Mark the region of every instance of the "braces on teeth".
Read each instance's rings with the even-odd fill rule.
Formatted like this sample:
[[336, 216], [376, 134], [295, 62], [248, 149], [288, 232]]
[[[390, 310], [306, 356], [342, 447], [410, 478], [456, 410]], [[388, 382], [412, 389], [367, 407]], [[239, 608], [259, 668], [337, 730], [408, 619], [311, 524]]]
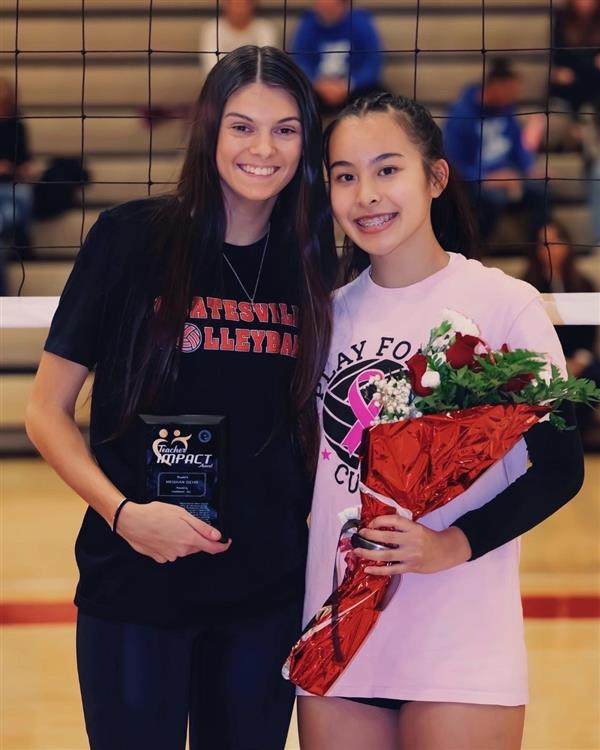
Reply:
[[381, 225], [387, 222], [392, 218], [392, 214], [385, 215], [386, 216], [368, 220], [358, 220], [359, 224], [366, 227], [373, 226]]

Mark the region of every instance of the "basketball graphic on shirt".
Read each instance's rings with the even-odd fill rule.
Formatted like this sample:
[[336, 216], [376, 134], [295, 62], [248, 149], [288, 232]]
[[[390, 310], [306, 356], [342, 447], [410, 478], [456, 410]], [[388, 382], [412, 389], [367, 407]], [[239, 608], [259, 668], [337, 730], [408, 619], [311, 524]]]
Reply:
[[202, 340], [202, 335], [198, 327], [193, 324], [189, 323], [185, 325], [182, 338], [181, 349], [182, 353], [191, 353], [198, 349]]
[[366, 400], [363, 387], [371, 375], [379, 374], [384, 375], [399, 373], [403, 369], [397, 361], [389, 360], [370, 359], [358, 362], [337, 373], [327, 385], [323, 402], [323, 428], [326, 439], [339, 458], [346, 464], [355, 469], [359, 467], [358, 450], [362, 433], [376, 415], [374, 405]]

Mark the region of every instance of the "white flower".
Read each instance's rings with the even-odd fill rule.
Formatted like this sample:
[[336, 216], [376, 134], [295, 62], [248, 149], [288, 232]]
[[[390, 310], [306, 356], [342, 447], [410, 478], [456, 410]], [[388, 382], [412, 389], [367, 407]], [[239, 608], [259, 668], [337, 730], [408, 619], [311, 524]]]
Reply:
[[441, 314], [443, 320], [450, 322], [454, 331], [466, 335], [480, 336], [480, 331], [475, 322], [458, 312], [444, 307]]
[[435, 388], [439, 387], [440, 383], [440, 376], [438, 372], [433, 370], [426, 370], [421, 380], [421, 384], [423, 388]]
[[338, 513], [338, 517], [343, 526], [347, 521], [355, 520], [359, 521], [361, 514], [361, 505], [356, 506], [348, 507]]

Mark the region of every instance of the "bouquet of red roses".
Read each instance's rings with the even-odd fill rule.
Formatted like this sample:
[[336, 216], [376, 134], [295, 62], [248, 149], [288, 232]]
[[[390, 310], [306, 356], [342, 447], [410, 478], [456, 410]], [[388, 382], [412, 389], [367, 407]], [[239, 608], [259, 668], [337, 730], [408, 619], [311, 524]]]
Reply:
[[454, 311], [442, 310], [444, 321], [431, 331], [429, 342], [407, 361], [408, 372], [388, 378], [377, 376], [370, 378], [364, 389], [365, 398], [378, 404], [378, 414], [364, 434], [361, 449], [360, 519], [345, 522], [337, 552], [345, 554], [346, 567], [343, 579], [308, 625], [283, 666], [283, 675], [309, 692], [323, 696], [343, 671], [370, 632], [398, 584], [401, 576], [371, 576], [363, 569], [375, 563], [353, 556], [347, 530], [358, 532], [376, 517], [396, 512], [414, 520], [446, 504], [469, 487], [482, 473], [506, 454], [527, 430], [548, 413], [557, 430], [567, 427], [557, 411], [563, 400], [591, 403], [600, 400], [600, 392], [590, 380], [563, 378], [557, 368], [548, 364], [544, 355], [526, 350], [510, 351], [506, 345], [494, 352], [481, 340], [476, 324]]

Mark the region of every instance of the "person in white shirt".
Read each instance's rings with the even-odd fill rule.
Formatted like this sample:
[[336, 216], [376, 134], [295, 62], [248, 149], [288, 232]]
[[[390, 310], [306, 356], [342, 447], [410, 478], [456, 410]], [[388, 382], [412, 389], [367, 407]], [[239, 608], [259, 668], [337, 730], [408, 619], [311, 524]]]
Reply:
[[241, 46], [248, 44], [259, 46], [279, 46], [278, 32], [273, 23], [265, 19], [256, 18], [257, 0], [221, 0], [220, 5], [222, 12], [217, 22], [217, 18], [204, 22], [200, 33], [199, 44], [200, 60], [205, 76], [221, 56]]

